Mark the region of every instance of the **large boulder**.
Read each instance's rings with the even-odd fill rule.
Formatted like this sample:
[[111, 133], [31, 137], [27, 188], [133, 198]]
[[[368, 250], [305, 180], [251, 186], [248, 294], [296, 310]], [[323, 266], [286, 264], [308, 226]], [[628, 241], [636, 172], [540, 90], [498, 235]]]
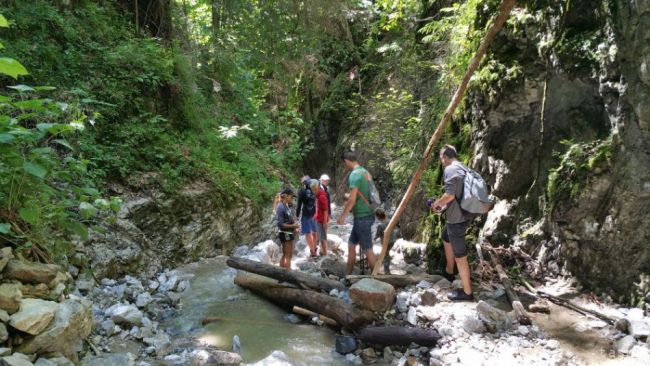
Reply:
[[78, 299], [68, 299], [60, 304], [54, 315], [54, 319], [46, 329], [40, 334], [34, 337], [25, 339], [23, 343], [16, 347], [16, 350], [28, 354], [41, 353], [52, 353], [59, 352], [71, 360], [76, 362], [78, 358], [75, 350], [77, 345], [90, 334], [92, 325], [91, 306], [88, 302]]
[[48, 264], [10, 259], [3, 273], [3, 276], [8, 279], [18, 280], [23, 283], [36, 284], [44, 283], [48, 284], [57, 277], [57, 273], [61, 270], [58, 265]]
[[10, 314], [12, 314], [19, 310], [22, 297], [22, 293], [20, 289], [19, 285], [13, 284], [2, 284], [0, 287], [0, 308]]
[[39, 334], [50, 324], [59, 305], [55, 302], [38, 299], [22, 299], [20, 310], [12, 315], [10, 318], [9, 324], [16, 329], [32, 335], [36, 335]]
[[131, 326], [138, 326], [142, 325], [142, 321], [144, 316], [142, 312], [134, 305], [117, 304], [108, 309], [106, 313], [115, 323], [120, 324], [125, 324]]
[[499, 309], [493, 307], [486, 302], [480, 301], [477, 305], [476, 309], [478, 313], [479, 318], [483, 323], [488, 331], [493, 333], [497, 333], [506, 331], [512, 328], [513, 322], [509, 315], [505, 312]]
[[364, 278], [350, 287], [350, 296], [354, 304], [355, 304], [361, 308], [377, 312], [382, 312], [390, 309], [395, 301], [396, 293], [394, 287], [390, 284], [369, 278]]

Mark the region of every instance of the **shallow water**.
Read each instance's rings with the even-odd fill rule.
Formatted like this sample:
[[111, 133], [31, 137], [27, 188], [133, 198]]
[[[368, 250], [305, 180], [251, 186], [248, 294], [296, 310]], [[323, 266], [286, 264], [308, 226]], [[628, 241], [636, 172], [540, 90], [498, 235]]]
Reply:
[[[329, 328], [315, 326], [307, 323], [292, 324], [283, 319], [288, 311], [233, 284], [236, 271], [227, 267], [225, 257], [217, 257], [188, 265], [179, 269], [188, 277], [193, 276], [190, 280], [190, 288], [183, 293], [182, 306], [177, 317], [170, 321], [166, 326], [176, 328], [177, 334], [194, 336], [200, 343], [212, 345], [224, 350], [231, 350], [234, 335], [238, 335], [241, 345], [240, 353], [245, 363], [253, 363], [263, 359], [276, 350], [282, 350], [295, 365], [349, 365], [342, 356], [334, 355], [335, 331]], [[207, 316], [214, 316], [224, 318], [201, 328], [201, 321]]]

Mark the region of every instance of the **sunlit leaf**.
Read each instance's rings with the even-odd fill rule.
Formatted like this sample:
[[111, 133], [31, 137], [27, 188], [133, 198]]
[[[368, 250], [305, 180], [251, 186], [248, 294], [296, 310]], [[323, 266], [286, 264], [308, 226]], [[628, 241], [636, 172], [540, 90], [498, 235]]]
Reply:
[[88, 219], [93, 217], [97, 214], [98, 210], [95, 206], [87, 202], [81, 202], [79, 206], [79, 209], [81, 214], [84, 219]]
[[8, 88], [9, 88], [22, 92], [35, 91], [35, 89], [29, 86], [23, 84], [19, 84], [19, 85], [8, 86]]
[[0, 57], [0, 73], [11, 76], [15, 79], [21, 75], [27, 75], [29, 74], [26, 68], [19, 62], [12, 58]]
[[85, 194], [95, 197], [99, 195], [99, 191], [97, 189], [90, 187], [84, 187], [80, 190]]
[[62, 139], [56, 139], [51, 142], [58, 144], [67, 148], [71, 150], [75, 150], [73, 148], [66, 140]]
[[0, 27], [9, 27], [9, 24], [6, 18], [1, 14], [0, 15]]

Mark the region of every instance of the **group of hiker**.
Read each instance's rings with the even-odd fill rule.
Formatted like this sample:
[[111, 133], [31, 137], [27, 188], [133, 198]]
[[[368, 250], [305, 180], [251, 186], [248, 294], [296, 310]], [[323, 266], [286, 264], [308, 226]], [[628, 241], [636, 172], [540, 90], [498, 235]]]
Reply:
[[[318, 257], [318, 247], [320, 243], [320, 256], [328, 255], [327, 229], [331, 218], [331, 199], [329, 191], [330, 176], [324, 174], [317, 180], [305, 175], [301, 180], [304, 187], [299, 191], [295, 217], [292, 211], [293, 200], [296, 195], [292, 188], [286, 188], [278, 195], [275, 212], [282, 250], [281, 267], [290, 268], [295, 240], [299, 234], [304, 234], [310, 251], [310, 257]], [[457, 149], [450, 145], [444, 145], [439, 152], [439, 158], [444, 170], [444, 192], [441, 197], [427, 203], [434, 213], [445, 213], [446, 223], [441, 236], [443, 243], [446, 261], [446, 267], [442, 275], [450, 281], [454, 280], [456, 267], [463, 287], [452, 292], [447, 296], [451, 301], [473, 299], [465, 238], [467, 227], [474, 215], [461, 208], [459, 201], [463, 194], [465, 176], [469, 170], [458, 159]], [[345, 169], [350, 172], [348, 180], [348, 189], [342, 212], [336, 221], [337, 225], [343, 225], [349, 213], [353, 214], [353, 226], [348, 242], [348, 251], [346, 267], [347, 274], [351, 274], [355, 266], [358, 246], [367, 259], [368, 268], [374, 268], [377, 259], [373, 249], [372, 225], [378, 220], [375, 238], [382, 242], [389, 219], [382, 208], [373, 208], [371, 198], [373, 183], [371, 174], [358, 162], [356, 152], [346, 151], [340, 156]], [[390, 273], [390, 257], [388, 254], [383, 263], [385, 273]], [[389, 240], [389, 252], [398, 234], [395, 227]]]

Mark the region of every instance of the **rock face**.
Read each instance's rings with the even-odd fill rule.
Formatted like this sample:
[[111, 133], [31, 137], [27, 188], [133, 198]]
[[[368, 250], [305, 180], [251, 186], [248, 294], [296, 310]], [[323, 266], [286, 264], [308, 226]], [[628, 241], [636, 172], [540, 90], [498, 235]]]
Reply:
[[78, 360], [77, 354], [75, 350], [78, 343], [89, 335], [92, 327], [92, 318], [89, 304], [84, 303], [80, 300], [73, 299], [69, 299], [60, 303], [54, 315], [54, 319], [46, 329], [38, 335], [27, 339], [15, 349], [21, 352], [28, 354], [37, 353], [52, 353], [59, 352], [69, 359], [74, 361]]
[[54, 314], [58, 308], [58, 303], [54, 302], [37, 299], [24, 299], [21, 304], [20, 310], [11, 316], [9, 324], [14, 328], [32, 335], [38, 335], [48, 326], [54, 317]]
[[135, 356], [130, 353], [116, 353], [114, 354], [106, 354], [98, 356], [90, 357], [85, 358], [82, 363], [82, 366], [131, 366], [135, 365]]
[[355, 304], [362, 308], [377, 312], [382, 312], [390, 309], [395, 301], [396, 294], [393, 286], [384, 282], [368, 278], [364, 278], [350, 287], [350, 296], [354, 304]]
[[57, 274], [60, 270], [59, 266], [55, 265], [24, 261], [16, 260], [8, 260], [8, 263], [3, 273], [3, 276], [8, 279], [18, 280], [23, 283], [36, 284], [48, 284], [56, 278]]
[[225, 253], [236, 245], [245, 242], [258, 242], [271, 236], [271, 226], [270, 213], [253, 212], [251, 203], [245, 200], [239, 200], [233, 207], [223, 208], [213, 198], [208, 185], [198, 183], [178, 191], [179, 198], [170, 199], [159, 193], [141, 194], [126, 198], [117, 221], [108, 227], [105, 233], [95, 233], [86, 244], [86, 253], [92, 260], [92, 268], [97, 278], [112, 277], [132, 273], [142, 272], [146, 275], [151, 275], [165, 266], [171, 266], [203, 256], [212, 256]]

